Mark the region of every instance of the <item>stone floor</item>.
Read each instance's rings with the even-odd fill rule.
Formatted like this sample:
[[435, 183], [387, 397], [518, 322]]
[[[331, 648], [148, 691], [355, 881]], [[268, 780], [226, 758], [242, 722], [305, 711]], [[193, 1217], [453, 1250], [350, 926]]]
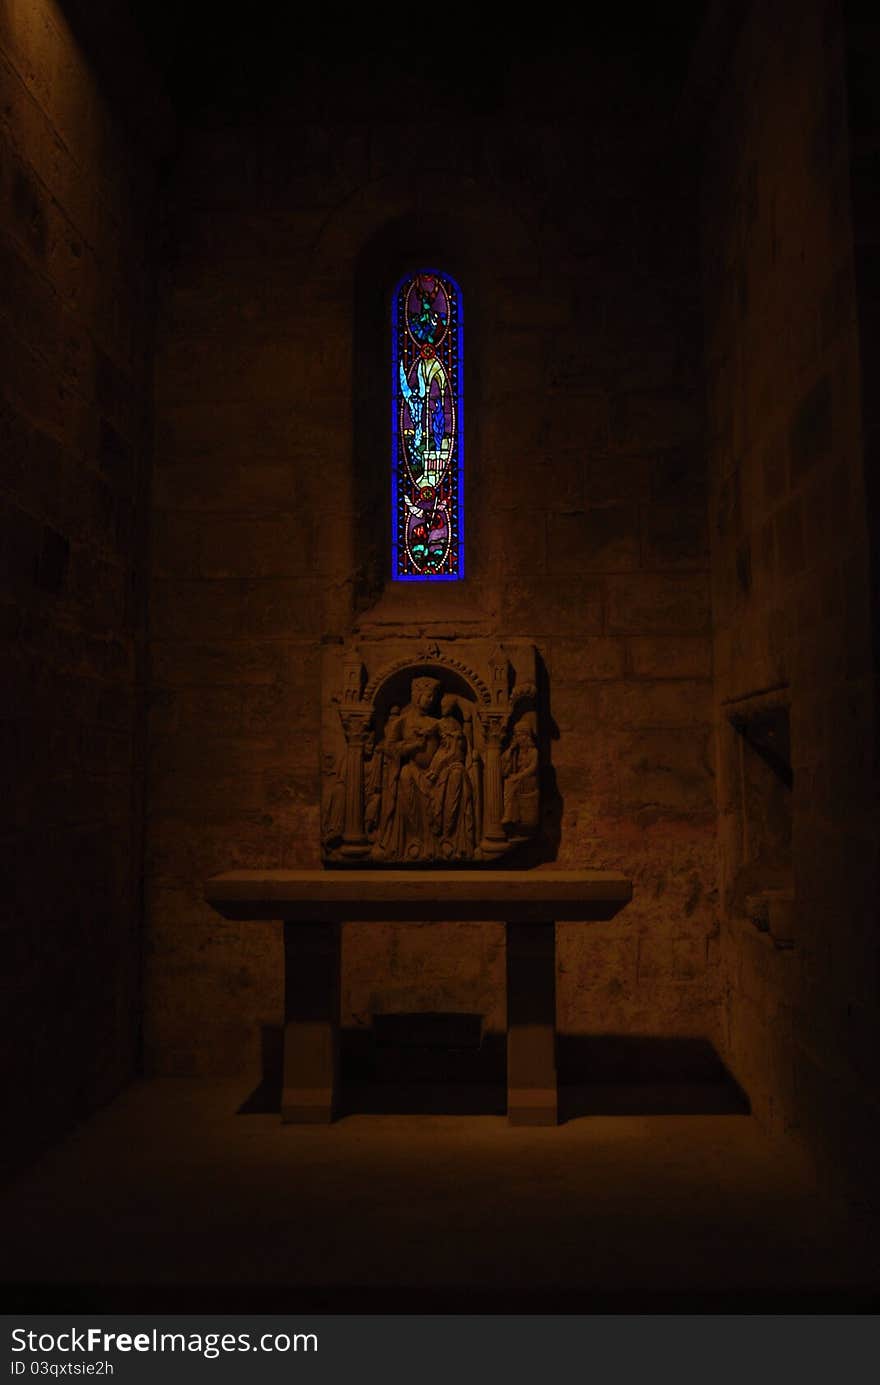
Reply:
[[496, 1115], [350, 1115], [331, 1127], [282, 1127], [273, 1113], [239, 1114], [248, 1094], [242, 1083], [165, 1080], [135, 1085], [17, 1180], [0, 1198], [5, 1311], [212, 1311], [735, 1311], [867, 1311], [876, 1307], [860, 1257], [792, 1154], [781, 1154], [745, 1115], [582, 1116], [551, 1129], [511, 1128]]

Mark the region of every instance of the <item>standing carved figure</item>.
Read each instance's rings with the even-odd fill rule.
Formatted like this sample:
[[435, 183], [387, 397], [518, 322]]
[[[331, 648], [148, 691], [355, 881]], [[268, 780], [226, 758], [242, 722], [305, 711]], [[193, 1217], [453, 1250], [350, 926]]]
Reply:
[[462, 723], [453, 715], [445, 715], [440, 719], [441, 742], [432, 762], [428, 775], [431, 785], [431, 822], [439, 855], [445, 859], [466, 859], [473, 853], [476, 837], [473, 787], [468, 771], [468, 746]]
[[323, 798], [322, 825], [322, 837], [326, 845], [336, 847], [342, 840], [344, 831], [345, 811], [345, 785], [343, 777], [339, 773], [335, 758], [332, 754], [327, 753], [323, 755], [322, 771], [329, 785], [324, 791]]
[[503, 808], [502, 825], [510, 832], [531, 830], [537, 825], [539, 813], [538, 750], [532, 729], [525, 716], [515, 725], [510, 745], [501, 757], [503, 784]]
[[381, 809], [384, 758], [381, 747], [376, 744], [375, 732], [371, 730], [365, 739], [364, 748], [365, 771], [364, 776], [364, 823], [366, 832], [370, 835], [374, 834], [378, 825]]

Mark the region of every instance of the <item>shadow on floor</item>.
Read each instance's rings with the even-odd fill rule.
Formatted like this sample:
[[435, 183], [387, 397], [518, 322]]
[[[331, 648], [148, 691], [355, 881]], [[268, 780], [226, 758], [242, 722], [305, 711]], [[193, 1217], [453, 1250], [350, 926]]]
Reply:
[[557, 1046], [561, 1120], [590, 1115], [749, 1115], [750, 1105], [747, 1095], [729, 1072], [711, 1043], [706, 1039], [659, 1036], [610, 1035], [582, 1036], [560, 1035]]
[[[506, 1036], [480, 1033], [480, 1016], [460, 1015], [378, 1016], [372, 1029], [342, 1032], [340, 1114], [422, 1114], [503, 1115], [506, 1110]], [[559, 1036], [557, 1047], [561, 1121], [592, 1115], [748, 1115], [749, 1100], [707, 1040], [661, 1036]], [[282, 1030], [268, 1027], [263, 1030], [263, 1079], [238, 1110], [239, 1115], [279, 1113], [281, 1100]]]

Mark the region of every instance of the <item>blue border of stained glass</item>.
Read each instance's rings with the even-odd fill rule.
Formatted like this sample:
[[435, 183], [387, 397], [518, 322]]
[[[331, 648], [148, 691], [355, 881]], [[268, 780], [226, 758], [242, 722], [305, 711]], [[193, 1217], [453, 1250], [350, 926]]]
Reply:
[[[464, 533], [464, 413], [463, 404], [464, 362], [463, 339], [463, 299], [460, 286], [455, 278], [447, 272], [421, 266], [405, 274], [395, 284], [391, 304], [391, 428], [392, 450], [392, 505], [391, 526], [392, 580], [403, 582], [461, 581], [465, 574]], [[420, 573], [401, 572], [400, 531], [400, 480], [405, 461], [401, 454], [400, 433], [401, 404], [400, 373], [400, 306], [401, 292], [405, 284], [421, 275], [435, 276], [451, 287], [456, 297], [454, 421], [454, 443], [449, 465], [455, 468], [455, 525], [450, 530], [450, 545], [455, 544], [456, 572]]]

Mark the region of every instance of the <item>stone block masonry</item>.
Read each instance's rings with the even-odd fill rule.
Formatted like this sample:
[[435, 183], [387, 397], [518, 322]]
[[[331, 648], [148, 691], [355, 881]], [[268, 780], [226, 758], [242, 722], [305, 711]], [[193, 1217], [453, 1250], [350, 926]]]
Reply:
[[[657, 173], [648, 118], [627, 131], [614, 155], [585, 139], [579, 122], [535, 123], [523, 161], [507, 159], [509, 108], [456, 117], [438, 149], [435, 180], [450, 214], [426, 219], [419, 211], [417, 155], [401, 116], [389, 115], [365, 65], [347, 76], [345, 102], [313, 105], [309, 79], [286, 101], [228, 131], [192, 122], [167, 195], [168, 261], [163, 277], [156, 374], [157, 412], [152, 561], [150, 911], [145, 1037], [151, 1072], [259, 1072], [262, 1031], [281, 1023], [281, 937], [213, 919], [199, 896], [203, 877], [230, 867], [307, 868], [318, 864], [320, 641], [342, 636], [355, 618], [368, 622], [388, 567], [385, 273], [388, 291], [416, 244], [453, 256], [466, 300], [466, 591], [427, 603], [410, 586], [389, 627], [377, 615], [372, 636], [417, 634], [426, 619], [440, 640], [467, 634], [534, 641], [548, 669], [553, 771], [561, 799], [558, 865], [617, 869], [635, 877], [634, 900], [612, 926], [560, 931], [558, 1002], [564, 1031], [718, 1037], [720, 987], [717, 968], [706, 471], [696, 284], [696, 190], [687, 171]], [[342, 1023], [362, 1028], [377, 1011], [468, 1009], [503, 1031], [504, 966], [496, 924], [416, 928], [351, 924], [343, 939]], [[527, 97], [552, 105], [561, 78], [553, 62], [537, 57]], [[586, 123], [614, 99], [597, 65]], [[542, 226], [545, 168], [556, 168], [555, 214]], [[626, 961], [623, 973], [594, 961], [604, 946]], [[583, 229], [588, 206], [606, 226], [598, 242]], [[635, 959], [650, 942], [656, 962], [639, 973]], [[351, 82], [358, 88], [358, 124], [349, 122]], [[563, 65], [580, 92], [584, 75]]]
[[5, 1022], [15, 1041], [5, 1087], [8, 1130], [3, 1159], [14, 1165], [113, 1094], [139, 1069], [142, 867], [143, 842], [146, 423], [150, 396], [147, 219], [153, 186], [149, 157], [131, 142], [111, 109], [88, 56], [55, 0], [5, 0], [0, 6], [0, 465], [0, 613], [10, 641], [2, 679], [4, 804], [0, 844], [7, 895]]
[[[741, 749], [729, 719], [739, 700], [777, 688], [790, 708], [793, 787], [790, 795], [793, 946], [780, 952], [742, 916], [742, 807], [736, 803], [736, 771], [719, 799], [723, 963], [728, 991], [728, 1058], [767, 1128], [799, 1138], [828, 1179], [843, 1189], [853, 1169], [835, 1130], [853, 1133], [871, 1105], [852, 1035], [857, 1027], [870, 1048], [877, 1035], [876, 820], [873, 754], [875, 714], [864, 696], [872, 635], [866, 570], [872, 541], [867, 526], [866, 465], [859, 386], [865, 341], [859, 340], [846, 128], [845, 6], [753, 6], [737, 43], [709, 135], [704, 228], [711, 494], [714, 657], [720, 767], [727, 775]], [[750, 92], [748, 114], [739, 94]]]

